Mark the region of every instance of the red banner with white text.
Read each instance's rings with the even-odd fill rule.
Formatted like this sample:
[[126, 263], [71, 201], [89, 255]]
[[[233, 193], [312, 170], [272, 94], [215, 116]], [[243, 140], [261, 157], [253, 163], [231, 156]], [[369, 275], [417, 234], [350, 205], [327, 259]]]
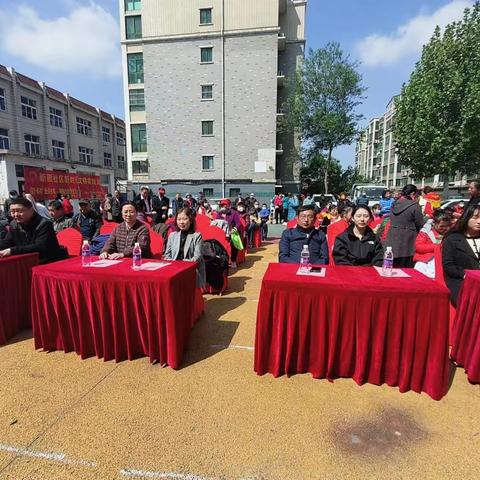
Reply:
[[36, 200], [45, 200], [54, 199], [57, 193], [66, 194], [70, 194], [73, 199], [86, 198], [90, 198], [94, 193], [101, 199], [108, 190], [101, 186], [99, 176], [80, 173], [68, 173], [60, 171], [50, 170], [45, 170], [37, 168], [24, 167], [24, 191], [33, 195]]

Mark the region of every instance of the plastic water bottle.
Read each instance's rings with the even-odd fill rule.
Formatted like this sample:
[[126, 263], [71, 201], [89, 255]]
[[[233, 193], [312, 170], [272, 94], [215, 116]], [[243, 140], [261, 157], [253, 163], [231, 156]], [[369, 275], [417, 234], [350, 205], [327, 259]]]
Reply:
[[90, 248], [89, 241], [84, 239], [81, 251], [82, 259], [82, 267], [86, 267], [90, 266], [91, 254], [91, 250]]
[[394, 257], [393, 254], [392, 247], [388, 246], [387, 245], [386, 250], [384, 255], [382, 271], [383, 276], [387, 277], [391, 277], [392, 275]]
[[310, 262], [310, 256], [309, 249], [308, 245], [304, 245], [300, 256], [301, 272], [307, 273], [309, 272], [311, 267]]
[[133, 249], [132, 255], [133, 259], [132, 264], [132, 268], [135, 270], [139, 270], [141, 269], [142, 261], [142, 253], [141, 248], [138, 242], [136, 242]]

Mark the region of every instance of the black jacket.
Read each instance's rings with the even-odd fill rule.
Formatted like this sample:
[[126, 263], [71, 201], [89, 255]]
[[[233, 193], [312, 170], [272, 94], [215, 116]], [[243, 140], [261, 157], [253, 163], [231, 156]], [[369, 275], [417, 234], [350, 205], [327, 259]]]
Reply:
[[73, 218], [73, 223], [80, 231], [84, 240], [88, 240], [90, 241], [95, 237], [99, 235], [102, 222], [100, 215], [92, 208], [86, 216], [85, 216], [80, 212], [76, 214]]
[[282, 235], [279, 245], [279, 263], [300, 263], [300, 256], [304, 245], [308, 244], [310, 255], [310, 262], [313, 264], [329, 264], [327, 239], [324, 233], [316, 229], [307, 232], [297, 226], [297, 227], [285, 230]]
[[480, 264], [479, 260], [469, 245], [464, 234], [457, 232], [452, 232], [447, 235], [443, 241], [442, 252], [442, 259], [445, 281], [451, 293], [452, 304], [456, 305], [459, 292], [461, 286], [465, 275], [465, 270], [480, 270]]
[[[163, 199], [157, 196], [152, 197], [152, 210], [156, 211], [156, 215], [154, 219], [154, 223], [164, 223], [168, 218], [168, 210], [170, 205], [170, 201], [168, 197], [164, 196]], [[166, 209], [162, 209], [162, 207], [166, 207]]]
[[380, 240], [376, 236], [370, 227], [366, 228], [365, 234], [361, 240], [353, 234], [354, 225], [350, 225], [345, 232], [337, 236], [334, 246], [333, 253], [333, 258], [336, 265], [363, 266], [382, 266], [384, 251]]
[[38, 252], [40, 263], [47, 263], [68, 258], [67, 250], [59, 245], [57, 238], [55, 234], [52, 222], [42, 217], [35, 212], [29, 223], [24, 225], [19, 224], [15, 221], [11, 222], [9, 231], [4, 239], [0, 241], [0, 250], [10, 248], [13, 255], [24, 254]]

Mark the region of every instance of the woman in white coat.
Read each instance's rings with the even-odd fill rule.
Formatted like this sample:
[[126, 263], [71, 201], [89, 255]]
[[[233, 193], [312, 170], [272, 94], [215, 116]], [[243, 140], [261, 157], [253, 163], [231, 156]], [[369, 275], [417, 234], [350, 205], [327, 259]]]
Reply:
[[168, 260], [179, 260], [197, 262], [197, 287], [202, 288], [205, 284], [205, 266], [202, 253], [203, 240], [200, 232], [195, 232], [195, 217], [192, 209], [187, 207], [179, 210], [176, 215], [175, 219], [175, 223], [178, 230], [170, 234], [168, 238], [167, 245], [163, 257]]

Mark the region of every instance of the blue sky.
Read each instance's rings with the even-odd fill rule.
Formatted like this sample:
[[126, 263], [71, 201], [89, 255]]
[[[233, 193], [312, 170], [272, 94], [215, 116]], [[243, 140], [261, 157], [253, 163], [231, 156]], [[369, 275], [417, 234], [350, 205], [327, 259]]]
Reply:
[[[0, 39], [0, 64], [14, 67], [18, 71], [50, 85], [123, 118], [124, 114], [118, 20], [118, 0], [15, 0], [0, 0]], [[473, 4], [473, 0], [308, 0], [307, 48], [319, 48], [332, 41], [339, 42], [352, 59], [359, 60], [367, 97], [358, 111], [365, 116], [364, 125], [370, 118], [382, 114], [390, 98], [399, 92], [403, 82], [407, 81], [424, 44], [432, 34], [435, 24], [443, 25], [460, 18], [465, 7]], [[354, 145], [339, 148], [335, 153], [344, 166], [354, 162]]]

